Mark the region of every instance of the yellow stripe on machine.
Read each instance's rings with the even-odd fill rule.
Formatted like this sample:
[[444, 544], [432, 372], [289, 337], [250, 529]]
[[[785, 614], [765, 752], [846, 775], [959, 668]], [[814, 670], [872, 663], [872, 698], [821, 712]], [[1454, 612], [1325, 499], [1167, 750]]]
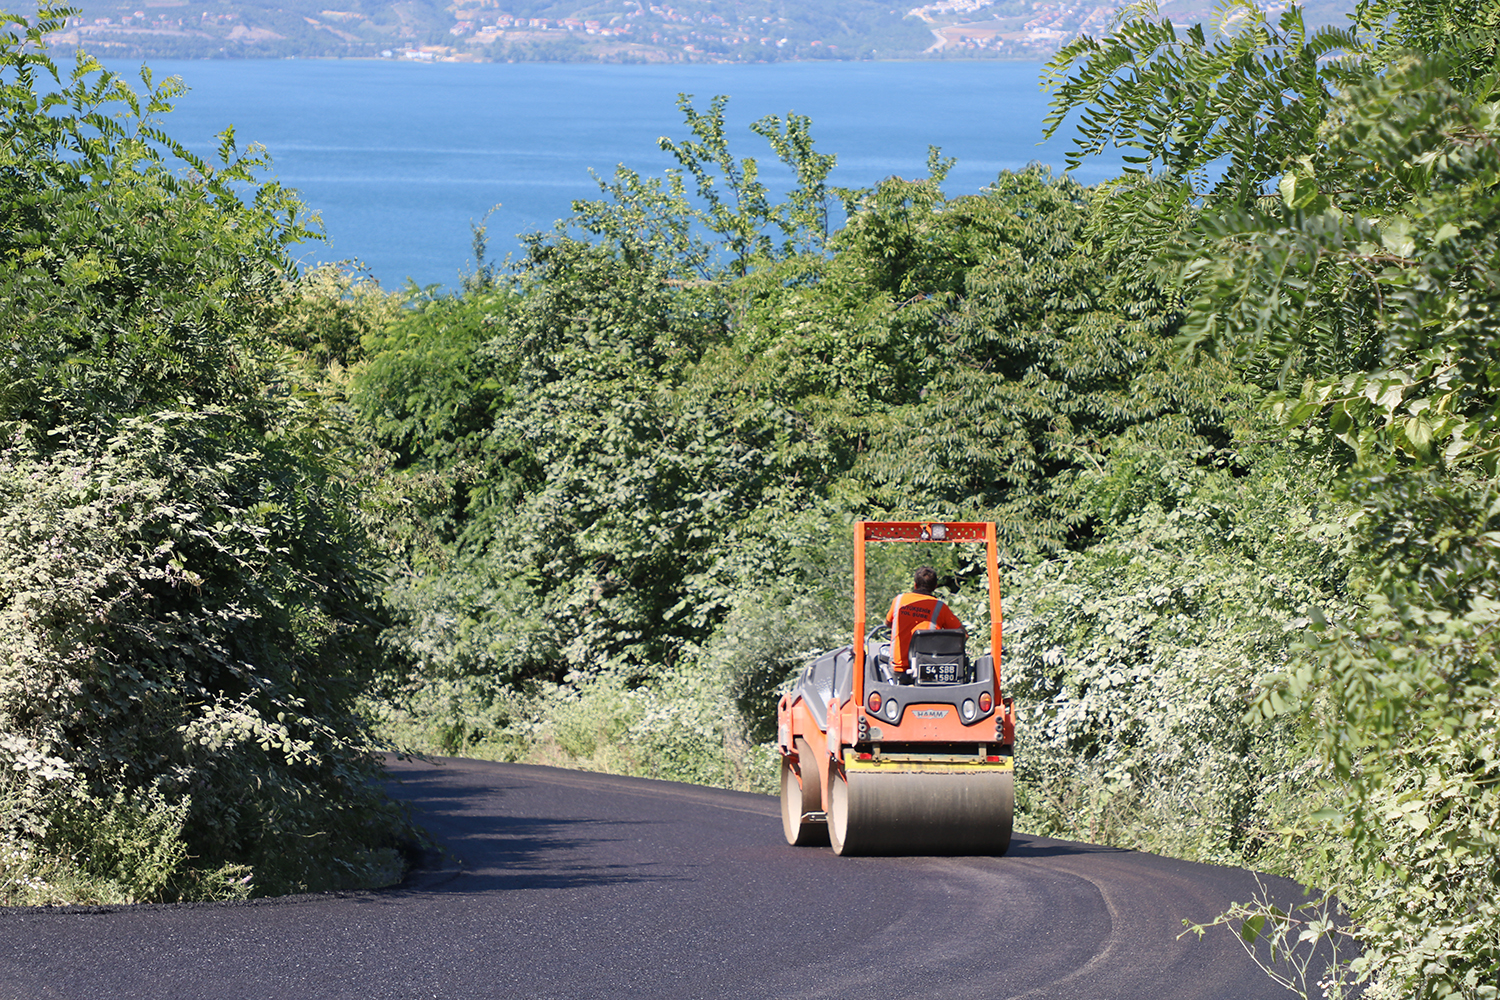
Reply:
[[845, 772], [926, 773], [964, 773], [1013, 771], [1013, 757], [1009, 755], [1002, 756], [996, 762], [970, 756], [956, 755], [885, 755], [863, 759], [846, 750], [843, 760]]

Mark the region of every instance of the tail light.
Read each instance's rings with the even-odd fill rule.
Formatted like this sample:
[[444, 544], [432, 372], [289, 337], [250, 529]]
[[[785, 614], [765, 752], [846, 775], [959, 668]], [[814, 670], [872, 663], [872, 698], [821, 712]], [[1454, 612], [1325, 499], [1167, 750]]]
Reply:
[[980, 694], [978, 701], [981, 713], [986, 713], [990, 712], [993, 705], [992, 695], [988, 692], [984, 692]]
[[880, 693], [877, 691], [873, 691], [868, 695], [867, 703], [869, 711], [873, 714], [878, 714], [881, 708], [882, 700]]

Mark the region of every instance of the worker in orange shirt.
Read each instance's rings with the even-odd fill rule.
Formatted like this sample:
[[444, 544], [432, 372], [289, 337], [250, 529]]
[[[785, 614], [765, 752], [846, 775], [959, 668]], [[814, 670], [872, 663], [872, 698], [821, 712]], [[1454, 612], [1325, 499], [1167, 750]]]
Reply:
[[892, 627], [892, 665], [899, 679], [903, 679], [908, 666], [908, 647], [911, 634], [918, 629], [938, 628], [963, 630], [964, 626], [958, 617], [940, 600], [934, 596], [937, 579], [936, 571], [925, 566], [915, 570], [912, 591], [898, 595], [893, 600], [885, 622]]

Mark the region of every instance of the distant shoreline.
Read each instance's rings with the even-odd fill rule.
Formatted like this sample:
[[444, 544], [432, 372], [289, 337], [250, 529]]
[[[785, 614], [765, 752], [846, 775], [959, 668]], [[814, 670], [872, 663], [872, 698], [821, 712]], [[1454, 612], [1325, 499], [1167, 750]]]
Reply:
[[56, 55], [72, 56], [80, 50], [99, 60], [165, 60], [189, 62], [338, 62], [383, 63], [419, 66], [444, 65], [538, 65], [640, 68], [707, 66], [745, 66], [871, 64], [928, 64], [1045, 63], [1056, 53], [1030, 55], [948, 56], [929, 57], [913, 56], [850, 58], [783, 59], [763, 61], [725, 60], [626, 61], [573, 59], [565, 60], [528, 59], [510, 60], [472, 58], [424, 60], [365, 55], [210, 55], [134, 54], [111, 53], [68, 44], [49, 46], [49, 51]]
[[[118, 0], [70, 0], [70, 15], [46, 40], [59, 54], [84, 51], [100, 59], [226, 61], [341, 60], [488, 64], [702, 66], [859, 63], [1044, 63], [1081, 38], [1109, 36], [1128, 0], [938, 0], [913, 8], [872, 0], [738, 0], [728, 7], [709, 0], [561, 0], [545, 5], [499, 0], [367, 0], [355, 9], [289, 9], [279, 0], [223, 0], [215, 5], [190, 6], [189, 0], [141, 0], [138, 11]], [[1215, 16], [1216, 0], [1160, 0], [1161, 13], [1175, 25], [1203, 24]], [[1303, 0], [1306, 27], [1346, 20], [1354, 0]], [[1278, 16], [1291, 0], [1260, 0], [1268, 17]]]

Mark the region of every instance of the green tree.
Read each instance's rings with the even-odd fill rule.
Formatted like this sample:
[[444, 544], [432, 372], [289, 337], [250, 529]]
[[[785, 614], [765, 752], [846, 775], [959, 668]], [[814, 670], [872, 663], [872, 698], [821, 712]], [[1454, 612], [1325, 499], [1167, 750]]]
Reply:
[[[576, 201], [569, 224], [592, 236], [601, 236], [631, 259], [657, 258], [672, 265], [672, 277], [712, 280], [728, 272], [743, 277], [757, 262], [823, 249], [830, 231], [832, 202], [840, 193], [826, 184], [837, 158], [815, 151], [808, 117], [789, 112], [785, 119], [771, 114], [753, 122], [750, 130], [765, 139], [797, 181], [786, 202], [774, 203], [754, 157], [736, 158], [731, 154], [723, 116], [728, 97], [715, 95], [707, 112], [698, 112], [689, 94], [679, 94], [677, 103], [692, 137], [685, 140], [659, 139], [660, 148], [672, 154], [678, 165], [663, 178], [646, 178], [620, 164], [613, 183], [598, 180], [606, 199]], [[689, 194], [689, 179], [697, 202]]]
[[255, 180], [262, 158], [238, 154], [226, 132], [216, 166], [193, 157], [158, 128], [181, 84], [143, 77], [144, 95], [82, 56], [65, 83], [40, 43], [71, 11], [44, 4], [35, 23], [7, 14], [0, 40], [0, 218], [0, 308], [4, 321], [0, 549], [0, 654], [0, 836], [27, 848], [4, 856], [74, 872], [84, 898], [170, 899], [358, 884], [398, 868], [391, 843], [404, 827], [380, 790], [371, 741], [351, 706], [371, 661], [378, 622], [351, 495], [330, 455], [340, 435], [336, 421], [270, 333], [288, 309], [289, 243], [308, 236], [300, 203], [281, 188]]
[[1289, 7], [1273, 26], [1255, 3], [1228, 0], [1220, 5], [1212, 34], [1199, 23], [1181, 32], [1148, 1], [1128, 8], [1134, 14], [1103, 40], [1084, 35], [1062, 48], [1050, 63], [1044, 81], [1055, 93], [1044, 134], [1049, 138], [1079, 113], [1069, 167], [1112, 147], [1127, 150], [1124, 176], [1108, 184], [1101, 230], [1110, 246], [1130, 250], [1148, 260], [1179, 239], [1200, 204], [1248, 205], [1264, 194], [1290, 160], [1313, 148], [1333, 96], [1343, 87], [1364, 48], [1353, 30], [1327, 27], [1308, 32], [1298, 6]]
[[[1303, 822], [1334, 866], [1316, 872], [1354, 911], [1365, 952], [1355, 969], [1402, 995], [1492, 997], [1496, 992], [1494, 873], [1500, 870], [1500, 800], [1494, 684], [1496, 435], [1496, 148], [1493, 3], [1471, 9], [1473, 31], [1455, 38], [1446, 12], [1421, 2], [1362, 7], [1360, 17], [1376, 36], [1338, 69], [1341, 83], [1287, 145], [1270, 147], [1253, 198], [1210, 199], [1183, 240], [1160, 247], [1179, 268], [1191, 302], [1183, 336], [1189, 347], [1217, 349], [1272, 390], [1265, 404], [1294, 436], [1326, 449], [1342, 469], [1337, 488], [1357, 507], [1355, 552], [1368, 583], [1360, 610], [1341, 614], [1314, 605], [1308, 612], [1312, 628], [1291, 664], [1271, 676], [1257, 706], [1268, 718], [1304, 717], [1332, 774], [1333, 808]], [[1159, 58], [1137, 68], [1131, 99], [1118, 106], [1118, 133], [1149, 131], [1170, 161], [1213, 116], [1180, 100], [1176, 63]], [[1242, 88], [1261, 79], [1259, 68], [1280, 56], [1274, 40], [1262, 35], [1256, 54], [1222, 70]], [[1200, 125], [1159, 128], [1158, 103], [1167, 102]], [[1137, 22], [1126, 37], [1158, 29]]]
[[1203, 451], [1227, 443], [1244, 404], [1226, 371], [1197, 369], [1180, 363], [1170, 348], [1180, 305], [1172, 290], [1108, 246], [1098, 233], [1099, 200], [1069, 178], [1054, 179], [1041, 167], [1002, 175], [981, 194], [946, 200], [934, 183], [887, 180], [867, 196], [835, 243], [892, 304], [888, 336], [902, 354], [888, 399], [902, 403], [868, 433], [871, 446], [853, 469], [872, 506], [981, 512], [997, 520], [1018, 555], [1086, 544], [1093, 526], [1075, 499], [1080, 476], [1097, 470], [1122, 435], [1154, 436], [1166, 453]]
[[1310, 604], [1335, 613], [1352, 608], [1342, 550], [1348, 539], [1342, 508], [1326, 492], [1327, 463], [1276, 444], [1242, 445], [1201, 462], [1145, 437], [1117, 443], [1100, 472], [1086, 478], [1078, 502], [1099, 525], [1089, 547], [1015, 569], [1007, 577], [1005, 682], [1021, 713], [1026, 748], [1017, 763], [1022, 819], [1029, 830], [1263, 870], [1288, 863], [1277, 828], [1299, 820], [1290, 811], [1308, 798], [1296, 785], [1308, 759], [1293, 719], [1264, 728], [1244, 712], [1268, 666], [1285, 662]]
[[9, 349], [0, 368], [5, 384], [0, 416], [46, 428], [112, 413], [133, 412], [190, 398], [207, 405], [240, 400], [254, 393], [264, 353], [264, 335], [283, 275], [291, 269], [285, 245], [309, 237], [300, 203], [274, 183], [257, 184], [248, 200], [237, 193], [267, 162], [257, 152], [239, 153], [231, 130], [221, 135], [221, 164], [212, 167], [170, 139], [158, 126], [182, 86], [174, 79], [157, 86], [144, 70], [145, 98], [84, 56], [64, 89], [39, 93], [45, 77], [60, 82], [57, 68], [39, 45], [41, 34], [60, 26], [66, 10], [44, 7], [35, 26], [11, 14], [5, 22], [17, 28], [2, 38], [7, 79], [0, 88], [0, 209], [4, 218], [0, 296]]

